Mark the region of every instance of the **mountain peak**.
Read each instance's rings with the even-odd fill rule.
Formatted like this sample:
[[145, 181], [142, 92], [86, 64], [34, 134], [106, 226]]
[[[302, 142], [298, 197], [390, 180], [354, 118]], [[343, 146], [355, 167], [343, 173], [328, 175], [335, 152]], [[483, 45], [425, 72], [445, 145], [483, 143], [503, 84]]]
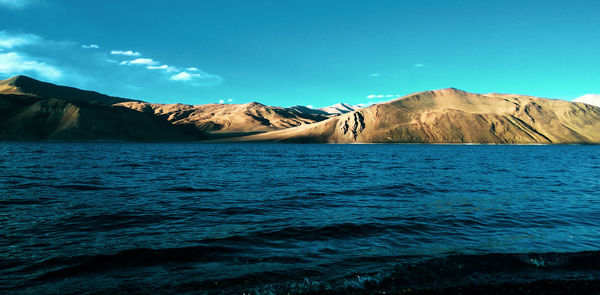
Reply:
[[265, 105], [261, 103], [254, 101], [252, 102], [244, 104], [249, 107], [265, 107]]
[[434, 90], [431, 92], [438, 93], [446, 94], [451, 93], [469, 93], [467, 92], [453, 87], [449, 87], [447, 88], [440, 89], [436, 90]]
[[29, 81], [34, 81], [39, 82], [39, 81], [27, 76], [23, 75], [16, 75], [16, 76], [0, 81], [0, 85], [5, 85], [18, 86], [18, 84], [25, 83], [26, 83]]

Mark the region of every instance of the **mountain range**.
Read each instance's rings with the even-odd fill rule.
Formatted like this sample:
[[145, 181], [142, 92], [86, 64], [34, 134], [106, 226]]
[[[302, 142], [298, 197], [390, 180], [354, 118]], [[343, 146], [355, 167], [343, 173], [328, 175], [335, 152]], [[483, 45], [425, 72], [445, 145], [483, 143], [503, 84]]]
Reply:
[[500, 143], [504, 144], [531, 143], [557, 144], [568, 143], [600, 143], [600, 108], [589, 101], [575, 102], [509, 94], [475, 94], [452, 88], [420, 92], [387, 102], [363, 108], [342, 104], [316, 109], [303, 106], [282, 107], [268, 106], [255, 102], [244, 104], [209, 104], [203, 105], [159, 104], [104, 95], [96, 92], [42, 82], [25, 76], [17, 76], [0, 82], [0, 140], [56, 140], [85, 141], [106, 140], [129, 141], [270, 141], [338, 143]]

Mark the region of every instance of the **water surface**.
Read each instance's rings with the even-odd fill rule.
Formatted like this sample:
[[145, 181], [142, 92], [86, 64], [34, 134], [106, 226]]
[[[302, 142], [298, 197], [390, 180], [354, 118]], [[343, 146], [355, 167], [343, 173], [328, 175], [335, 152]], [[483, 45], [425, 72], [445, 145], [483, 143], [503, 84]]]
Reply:
[[40, 143], [0, 143], [0, 291], [19, 293], [89, 293], [118, 291], [152, 293], [292, 293], [443, 288], [450, 286], [521, 281], [600, 279], [600, 149], [596, 146], [521, 146], [217, 144]]

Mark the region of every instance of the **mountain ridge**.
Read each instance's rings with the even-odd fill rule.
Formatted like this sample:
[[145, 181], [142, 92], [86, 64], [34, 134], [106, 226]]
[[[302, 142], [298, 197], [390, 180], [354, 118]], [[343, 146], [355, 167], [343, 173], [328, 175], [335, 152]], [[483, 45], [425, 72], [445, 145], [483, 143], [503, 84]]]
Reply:
[[55, 99], [78, 100], [93, 103], [99, 103], [112, 105], [116, 103], [128, 101], [138, 101], [136, 100], [106, 95], [95, 91], [83, 90], [68, 86], [63, 86], [37, 80], [27, 76], [22, 75], [18, 75], [7, 79], [0, 81], [0, 94], [5, 94], [28, 95], [46, 99], [57, 98]]
[[43, 82], [24, 76], [17, 76], [0, 82], [0, 140], [117, 140], [133, 141], [191, 140], [307, 142], [340, 143], [486, 143], [521, 144], [600, 143], [600, 108], [586, 103], [549, 99], [523, 95], [490, 93], [476, 94], [453, 88], [422, 91], [389, 101], [350, 111], [353, 105], [337, 104], [347, 113], [333, 114], [300, 106], [285, 108], [268, 106], [260, 103], [187, 105], [183, 104], [159, 104], [108, 96], [95, 92]]
[[296, 142], [352, 143], [498, 143], [511, 144], [534, 143], [600, 143], [600, 108], [586, 104], [521, 95], [507, 94], [475, 94], [453, 88], [417, 92], [391, 101], [378, 104], [310, 125], [234, 139], [238, 141], [273, 141]]

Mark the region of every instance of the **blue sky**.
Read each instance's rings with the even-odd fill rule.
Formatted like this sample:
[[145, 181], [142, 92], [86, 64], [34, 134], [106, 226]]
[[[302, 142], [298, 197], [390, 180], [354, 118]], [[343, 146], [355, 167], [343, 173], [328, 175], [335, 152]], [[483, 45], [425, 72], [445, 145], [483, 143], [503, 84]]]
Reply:
[[524, 0], [482, 1], [412, 1], [296, 0], [250, 1], [156, 0], [150, 1], [0, 0], [0, 79], [23, 73], [43, 80], [151, 102], [201, 104], [217, 102], [238, 103], [257, 101], [270, 105], [287, 106], [300, 104], [320, 107], [341, 102], [356, 104], [388, 100], [396, 96], [424, 90], [454, 87], [472, 92], [518, 93], [553, 98], [572, 99], [587, 93], [600, 93], [600, 1], [530, 1]]

